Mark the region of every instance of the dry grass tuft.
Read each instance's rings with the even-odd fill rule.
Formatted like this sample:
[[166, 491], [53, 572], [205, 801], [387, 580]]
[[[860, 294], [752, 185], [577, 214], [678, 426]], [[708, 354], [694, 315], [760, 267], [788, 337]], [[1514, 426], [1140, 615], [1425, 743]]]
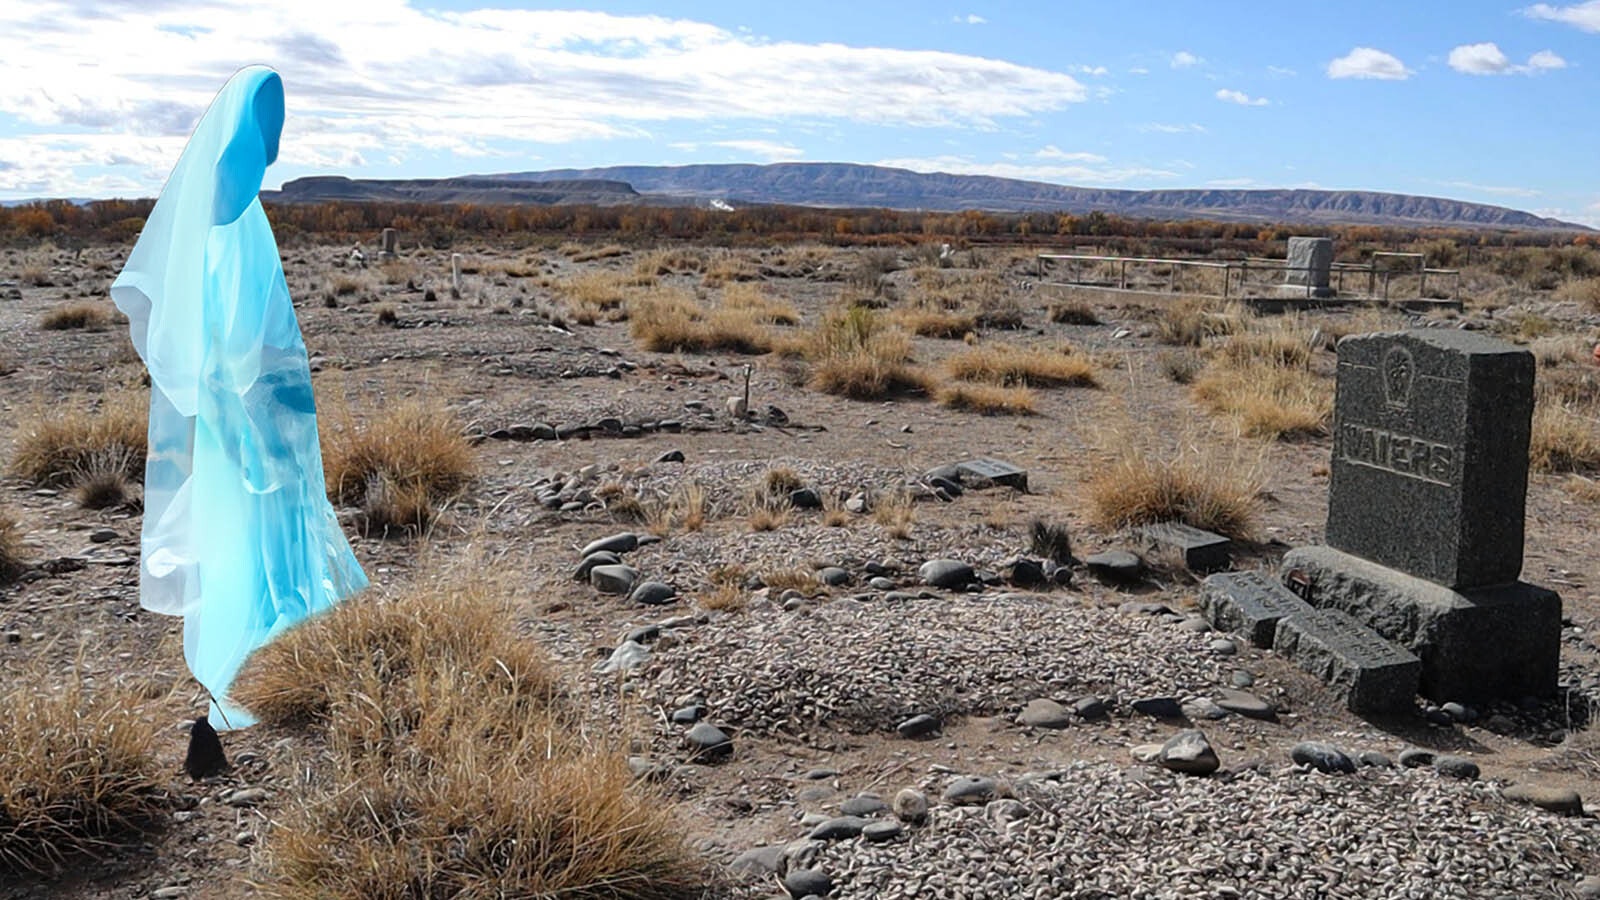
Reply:
[[337, 502], [362, 506], [370, 514], [377, 514], [373, 522], [380, 532], [383, 524], [420, 526], [416, 515], [456, 496], [472, 479], [475, 467], [473, 452], [455, 416], [438, 401], [418, 398], [404, 401], [385, 409], [362, 426], [355, 424], [347, 409], [338, 408], [325, 413], [319, 430], [328, 492]]
[[154, 755], [155, 732], [141, 714], [141, 698], [125, 687], [103, 687], [91, 694], [76, 675], [61, 690], [50, 689], [43, 671], [19, 679], [8, 673], [6, 689], [0, 697], [7, 714], [0, 718], [0, 875], [11, 877], [26, 873], [53, 875], [74, 858], [102, 858], [110, 851], [136, 844], [164, 820], [168, 802], [157, 786], [162, 776]]
[[123, 464], [122, 476], [132, 481], [142, 480], [148, 435], [147, 398], [140, 393], [119, 391], [93, 398], [81, 394], [48, 404], [39, 402], [20, 413], [14, 450], [9, 472], [39, 486], [75, 485], [84, 473], [101, 471], [107, 461], [116, 460]]
[[778, 530], [790, 523], [791, 513], [789, 508], [776, 502], [755, 504], [746, 520], [752, 532], [765, 532]]
[[775, 498], [785, 499], [794, 491], [799, 490], [805, 486], [803, 479], [792, 468], [784, 466], [767, 469], [762, 479], [762, 489], [767, 496]]
[[570, 252], [572, 245], [565, 245], [558, 251], [570, 256], [573, 261], [581, 263], [619, 257], [627, 254], [629, 250], [621, 245], [612, 243], [597, 248], [578, 246]]
[[930, 393], [937, 384], [931, 375], [910, 365], [910, 336], [898, 329], [885, 328], [872, 310], [860, 306], [831, 314], [804, 339], [795, 344], [801, 354], [812, 362], [809, 384], [815, 390], [856, 400], [880, 399], [900, 394], [917, 392]]
[[1186, 351], [1164, 351], [1157, 355], [1157, 366], [1162, 375], [1174, 383], [1184, 385], [1191, 384], [1203, 367], [1203, 363], [1195, 353]]
[[8, 510], [0, 507], [0, 584], [5, 584], [13, 580], [26, 569], [23, 541], [24, 534], [19, 520]]
[[1179, 346], [1201, 346], [1207, 337], [1230, 334], [1239, 329], [1247, 314], [1238, 309], [1231, 308], [1220, 312], [1211, 310], [1204, 302], [1196, 300], [1182, 300], [1174, 303], [1164, 309], [1157, 322], [1157, 338], [1162, 343]]
[[359, 597], [290, 631], [251, 658], [235, 689], [236, 698], [265, 720], [288, 726], [310, 725], [325, 731], [326, 754], [313, 758], [293, 806], [281, 813], [266, 845], [267, 875], [258, 889], [266, 897], [351, 899], [377, 897], [565, 897], [616, 900], [687, 900], [703, 895], [708, 875], [689, 852], [672, 808], [637, 785], [620, 755], [591, 743], [562, 696], [553, 664], [534, 642], [509, 630], [509, 592], [478, 584], [424, 586], [393, 602]]
[[789, 590], [795, 590], [808, 597], [823, 593], [827, 590], [814, 571], [800, 567], [794, 567], [766, 572], [761, 575], [761, 581], [775, 596]]
[[78, 329], [95, 331], [104, 330], [119, 318], [99, 302], [79, 302], [57, 308], [44, 315], [40, 321], [40, 328], [46, 330], [71, 330]]
[[1213, 434], [1168, 452], [1155, 449], [1150, 440], [1124, 440], [1116, 459], [1090, 483], [1090, 497], [1096, 524], [1113, 529], [1173, 519], [1239, 539], [1247, 539], [1254, 535], [1259, 507], [1258, 495], [1264, 478], [1261, 456], [1250, 456], [1243, 448], [1222, 446]]
[[555, 288], [565, 301], [572, 320], [585, 325], [592, 325], [602, 318], [608, 321], [622, 321], [629, 317], [628, 302], [632, 292], [633, 281], [615, 273], [591, 272], [578, 275], [558, 283]]
[[137, 465], [130, 452], [124, 447], [112, 447], [93, 453], [74, 476], [74, 494], [80, 506], [87, 509], [103, 510], [118, 507], [127, 503], [132, 493], [130, 478]]
[[1218, 348], [1211, 362], [1193, 383], [1194, 397], [1213, 412], [1233, 418], [1246, 435], [1270, 439], [1296, 439], [1325, 435], [1332, 412], [1333, 394], [1331, 381], [1316, 376], [1309, 368], [1310, 354], [1308, 337], [1292, 326], [1270, 331], [1235, 334]]
[[1546, 397], [1537, 403], [1534, 411], [1530, 447], [1530, 463], [1535, 470], [1543, 472], [1600, 472], [1600, 404], [1582, 405]]
[[1073, 562], [1072, 543], [1068, 526], [1061, 524], [1053, 524], [1041, 519], [1033, 519], [1029, 524], [1030, 552], [1061, 565], [1066, 565]]
[[894, 311], [892, 317], [896, 323], [917, 336], [944, 339], [960, 339], [977, 329], [977, 318], [970, 314], [922, 307], [918, 308], [905, 308]]
[[1600, 278], [1585, 278], [1565, 282], [1556, 291], [1556, 296], [1559, 300], [1576, 303], [1592, 312], [1600, 312]]
[[949, 409], [970, 411], [986, 415], [1006, 414], [1019, 416], [1036, 414], [1036, 396], [1032, 390], [1026, 387], [1009, 387], [991, 384], [954, 382], [940, 387], [936, 395], [937, 403]]
[[723, 291], [722, 308], [747, 313], [756, 320], [767, 324], [793, 326], [800, 322], [799, 314], [792, 304], [768, 296], [759, 286], [751, 284], [735, 284], [729, 286]]
[[706, 311], [685, 291], [658, 291], [633, 303], [630, 318], [630, 333], [646, 349], [658, 352], [703, 352], [723, 351], [747, 354], [763, 354], [771, 351], [773, 343], [772, 335], [765, 321], [769, 313], [748, 307], [736, 308], [725, 306]]
[[1092, 307], [1082, 300], [1068, 300], [1051, 304], [1048, 309], [1048, 318], [1052, 323], [1090, 326], [1099, 325], [1100, 321]]
[[872, 506], [872, 513], [875, 522], [884, 528], [890, 536], [898, 540], [908, 540], [911, 536], [912, 527], [916, 519], [915, 501], [907, 492], [899, 491], [892, 494], [876, 498]]
[[548, 715], [562, 703], [557, 672], [537, 643], [515, 633], [511, 625], [511, 600], [489, 581], [451, 583], [442, 579], [417, 586], [394, 600], [377, 598], [370, 592], [354, 597], [284, 633], [250, 657], [232, 689], [233, 699], [268, 724], [285, 727], [325, 727], [349, 739], [365, 739], [397, 727], [394, 738], [429, 714], [439, 685], [449, 681], [474, 695], [513, 705], [531, 715]]
[[987, 343], [954, 354], [945, 361], [946, 368], [952, 377], [963, 380], [1007, 386], [1044, 387], [1072, 386], [1087, 387], [1097, 386], [1093, 363], [1088, 357], [1074, 353], [1017, 347], [1012, 345]]

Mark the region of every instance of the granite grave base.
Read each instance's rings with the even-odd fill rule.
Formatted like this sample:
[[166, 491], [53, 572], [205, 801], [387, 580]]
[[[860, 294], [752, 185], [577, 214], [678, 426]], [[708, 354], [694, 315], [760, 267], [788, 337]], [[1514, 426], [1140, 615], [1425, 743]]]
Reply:
[[1412, 651], [1421, 661], [1421, 694], [1437, 702], [1473, 702], [1550, 695], [1557, 687], [1561, 620], [1561, 598], [1552, 591], [1520, 582], [1502, 586], [1456, 591], [1326, 546], [1296, 548], [1285, 555], [1281, 570], [1286, 581], [1309, 584], [1308, 599], [1315, 607], [1341, 610], [1384, 637]]

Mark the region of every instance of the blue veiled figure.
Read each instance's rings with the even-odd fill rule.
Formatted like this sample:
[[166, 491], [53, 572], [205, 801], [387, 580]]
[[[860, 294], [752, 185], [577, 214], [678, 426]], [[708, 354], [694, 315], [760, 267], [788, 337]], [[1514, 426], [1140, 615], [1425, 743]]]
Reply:
[[252, 725], [253, 717], [228, 702], [227, 689], [248, 655], [285, 629], [368, 584], [327, 500], [307, 355], [285, 282], [276, 242], [257, 195], [267, 166], [276, 160], [285, 113], [283, 83], [274, 70], [254, 65], [235, 73], [202, 116], [110, 293], [129, 320], [133, 343], [149, 369], [152, 384], [141, 564], [141, 605], [156, 612], [183, 616], [185, 657], [192, 673], [214, 697], [209, 719], [217, 729]]

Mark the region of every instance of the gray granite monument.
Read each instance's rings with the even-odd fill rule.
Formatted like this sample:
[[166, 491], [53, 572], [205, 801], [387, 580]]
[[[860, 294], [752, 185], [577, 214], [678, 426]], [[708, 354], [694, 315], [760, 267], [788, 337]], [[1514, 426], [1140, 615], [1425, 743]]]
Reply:
[[1330, 280], [1334, 251], [1332, 238], [1315, 237], [1291, 237], [1288, 241], [1285, 281], [1285, 290], [1293, 289], [1296, 294], [1306, 292], [1315, 297], [1328, 297], [1333, 295]]
[[1441, 328], [1344, 338], [1340, 340], [1326, 546], [1298, 548], [1285, 556], [1282, 575], [1316, 607], [1338, 609], [1421, 658], [1421, 693], [1438, 701], [1467, 701], [1549, 694], [1556, 687], [1561, 605], [1556, 593], [1520, 582], [1535, 360], [1528, 351], [1476, 333]]

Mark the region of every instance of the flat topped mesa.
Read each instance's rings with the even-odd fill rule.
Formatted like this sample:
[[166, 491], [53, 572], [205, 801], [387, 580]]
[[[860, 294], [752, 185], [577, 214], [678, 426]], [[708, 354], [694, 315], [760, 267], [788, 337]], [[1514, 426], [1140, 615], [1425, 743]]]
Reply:
[[1522, 568], [1528, 457], [1533, 399], [1534, 359], [1528, 351], [1482, 335], [1455, 330], [1431, 329], [1344, 338], [1339, 344], [1327, 541], [1330, 546], [1449, 588], [1464, 589], [1514, 583]]

